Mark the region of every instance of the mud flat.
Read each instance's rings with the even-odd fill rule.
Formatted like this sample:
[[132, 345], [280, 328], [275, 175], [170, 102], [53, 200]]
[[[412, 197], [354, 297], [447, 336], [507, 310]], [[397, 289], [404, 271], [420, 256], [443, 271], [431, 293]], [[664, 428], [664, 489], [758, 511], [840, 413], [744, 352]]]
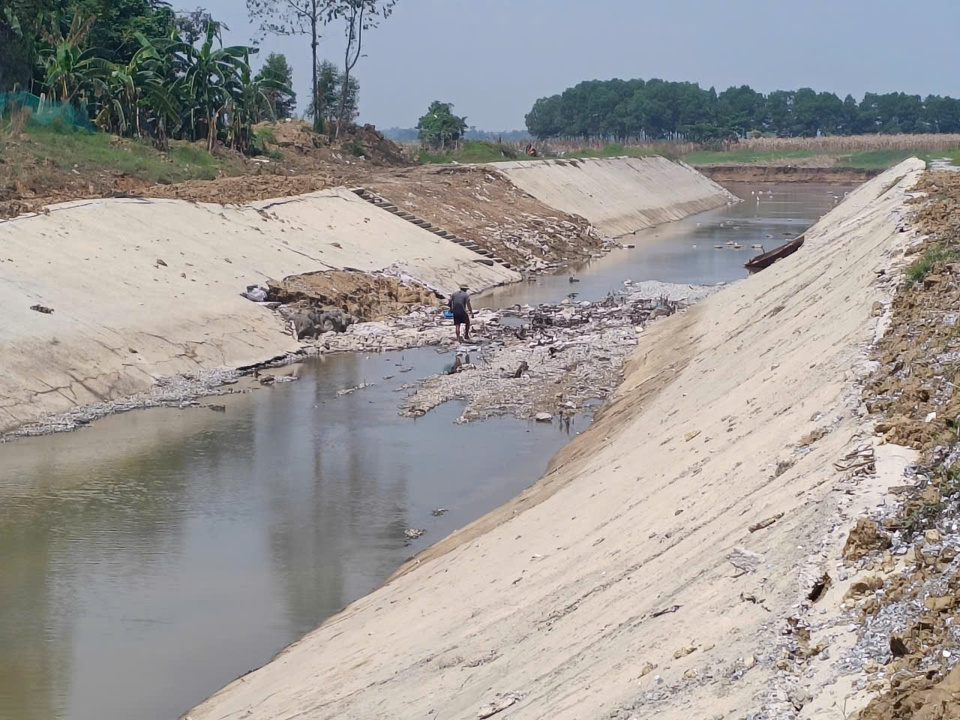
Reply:
[[865, 182], [881, 173], [880, 169], [870, 169], [819, 167], [806, 167], [756, 164], [758, 165], [731, 165], [699, 166], [696, 170], [715, 181], [721, 183], [745, 182], [750, 183], [802, 183], [825, 184], [848, 184]]
[[858, 385], [869, 372], [868, 349], [881, 332], [905, 248], [916, 239], [906, 201], [924, 166], [912, 159], [868, 182], [806, 233], [804, 250], [678, 315], [655, 323], [642, 334], [621, 386], [591, 428], [557, 456], [545, 478], [512, 502], [437, 544], [400, 570], [386, 586], [349, 607], [265, 666], [232, 684], [189, 713], [190, 718], [487, 718], [507, 710], [510, 718], [629, 718], [796, 717], [829, 680], [823, 673], [787, 677], [778, 669], [786, 638], [797, 634], [791, 616], [817, 599], [816, 582], [847, 537], [843, 517], [860, 513], [886, 486], [899, 484], [910, 457], [891, 444], [875, 448], [876, 477], [856, 483], [842, 468], [872, 434]]
[[463, 281], [478, 289], [518, 280], [520, 275], [501, 266], [480, 264], [478, 255], [374, 207], [343, 189], [243, 206], [206, 205], [174, 200], [96, 200], [53, 206], [45, 212], [0, 222], [0, 304], [5, 310], [0, 333], [0, 434], [47, 414], [143, 392], [161, 378], [213, 368], [253, 365], [300, 349], [281, 316], [240, 296], [247, 286], [302, 273], [349, 268], [391, 273], [448, 293]]
[[642, 158], [617, 158], [569, 160], [517, 161], [490, 165], [520, 188], [549, 206], [587, 218], [608, 236], [618, 237], [739, 201], [736, 197], [689, 166], [659, 157]]

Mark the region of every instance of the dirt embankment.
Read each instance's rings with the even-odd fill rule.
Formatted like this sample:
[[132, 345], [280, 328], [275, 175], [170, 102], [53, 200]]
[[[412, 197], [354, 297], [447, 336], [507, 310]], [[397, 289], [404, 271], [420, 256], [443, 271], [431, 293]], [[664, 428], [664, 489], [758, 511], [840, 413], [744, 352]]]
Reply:
[[[875, 336], [874, 302], [889, 303], [893, 288], [891, 269], [913, 235], [906, 223], [906, 193], [922, 171], [922, 163], [909, 161], [856, 191], [809, 232], [802, 251], [697, 305], [684, 315], [659, 321], [643, 333], [622, 385], [595, 424], [556, 459], [546, 477], [511, 505], [442, 543], [442, 552], [423, 555], [383, 588], [355, 603], [266, 666], [229, 686], [189, 714], [195, 720], [311, 715], [320, 718], [423, 717], [474, 718], [506, 713], [512, 718], [655, 717], [665, 720], [717, 717], [797, 718], [826, 693], [849, 625], [830, 626], [827, 637], [805, 625], [847, 590], [845, 580], [818, 591], [816, 580], [838, 562], [847, 527], [842, 519], [876, 503], [856, 458], [869, 426], [861, 416], [859, 379], [867, 374], [866, 346]], [[887, 470], [888, 447], [876, 449], [875, 464], [889, 485], [903, 483], [900, 473]], [[823, 639], [830, 643], [830, 663], [814, 648]]]
[[846, 557], [868, 573], [869, 591], [848, 593], [843, 602], [855, 616], [857, 643], [847, 657], [847, 670], [854, 679], [854, 689], [869, 690], [874, 696], [858, 716], [859, 720], [944, 720], [960, 718], [960, 561], [960, 444], [957, 439], [960, 399], [955, 383], [960, 372], [960, 334], [958, 328], [960, 290], [960, 173], [927, 173], [917, 186], [926, 196], [918, 200], [916, 222], [927, 238], [910, 249], [906, 277], [891, 306], [888, 331], [875, 350], [876, 369], [864, 391], [864, 401], [875, 419], [874, 430], [881, 441], [909, 446], [919, 452], [919, 463], [874, 512], [858, 519], [846, 544]]
[[548, 206], [517, 187], [500, 173], [487, 166], [429, 166], [405, 170], [381, 173], [366, 182], [365, 186], [391, 201], [399, 207], [463, 238], [474, 242], [517, 267], [530, 270], [542, 270], [598, 255], [604, 245], [602, 236], [584, 217], [568, 214]]
[[[301, 194], [353, 183], [378, 169], [407, 166], [412, 163], [399, 146], [386, 139], [372, 126], [349, 128], [338, 140], [315, 133], [303, 122], [295, 121], [256, 126], [268, 155], [245, 156], [223, 147], [217, 148], [208, 169], [193, 168], [175, 153], [166, 155], [128, 139], [114, 137], [102, 148], [100, 144], [89, 147], [82, 143], [71, 149], [75, 162], [70, 164], [56, 155], [56, 136], [35, 138], [28, 132], [3, 137], [0, 167], [0, 219], [38, 211], [45, 206], [73, 200], [136, 196], [179, 199], [226, 204], [237, 204]], [[156, 182], [157, 175], [175, 177], [206, 172], [218, 172], [216, 179]], [[206, 155], [202, 142], [193, 147], [194, 154]], [[71, 135], [61, 137], [63, 143], [74, 142]], [[123, 164], [123, 170], [109, 163]]]
[[711, 179], [721, 184], [735, 182], [758, 183], [806, 183], [829, 184], [847, 184], [862, 183], [880, 174], [882, 170], [864, 170], [849, 168], [789, 166], [777, 165], [713, 165], [711, 166], [698, 166], [697, 170]]

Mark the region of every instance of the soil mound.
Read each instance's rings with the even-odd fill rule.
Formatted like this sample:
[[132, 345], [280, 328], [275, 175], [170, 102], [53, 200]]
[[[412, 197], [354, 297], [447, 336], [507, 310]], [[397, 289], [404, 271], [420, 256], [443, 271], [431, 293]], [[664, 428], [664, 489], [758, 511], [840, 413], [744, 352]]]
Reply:
[[407, 314], [414, 306], [440, 306], [440, 301], [434, 292], [422, 286], [385, 275], [345, 271], [326, 271], [292, 276], [278, 282], [270, 281], [268, 295], [270, 300], [299, 306], [328, 309], [338, 309], [362, 321], [378, 320], [386, 316]]

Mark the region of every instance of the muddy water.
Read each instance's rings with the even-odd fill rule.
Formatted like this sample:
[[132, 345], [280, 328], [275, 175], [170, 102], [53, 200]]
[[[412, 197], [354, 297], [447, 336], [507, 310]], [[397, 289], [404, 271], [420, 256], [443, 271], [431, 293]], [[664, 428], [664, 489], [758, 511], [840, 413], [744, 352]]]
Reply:
[[[462, 408], [449, 404], [416, 421], [397, 417], [400, 385], [443, 370], [452, 358], [426, 350], [379, 356], [342, 356], [297, 367], [300, 381], [220, 400], [227, 410], [158, 410], [109, 418], [82, 432], [0, 445], [0, 719], [163, 720], [175, 717], [240, 674], [258, 666], [345, 605], [375, 588], [407, 557], [509, 499], [540, 476], [549, 458], [570, 438], [560, 428], [504, 419], [464, 426], [453, 425]], [[710, 283], [740, 278], [749, 251], [713, 250], [726, 242], [780, 244], [788, 232], [796, 235], [835, 204], [836, 186], [775, 188], [757, 207], [749, 188], [735, 188], [749, 201], [627, 239], [638, 249], [619, 251], [576, 271], [582, 282], [570, 285], [569, 274], [503, 290], [476, 303], [501, 305], [559, 300], [574, 288], [586, 299], [601, 297], [628, 278]], [[408, 541], [406, 529], [427, 529], [419, 540]], [[342, 396], [337, 393], [365, 383], [374, 385]], [[586, 421], [578, 418], [571, 432], [585, 430]]]
[[[751, 257], [764, 251], [751, 249], [752, 245], [759, 244], [770, 250], [802, 232], [839, 203], [851, 186], [827, 185], [761, 185], [731, 184], [726, 187], [745, 201], [621, 238], [622, 244], [636, 244], [634, 249], [615, 250], [602, 258], [553, 276], [541, 276], [533, 282], [497, 288], [474, 301], [476, 307], [505, 307], [515, 304], [556, 303], [572, 292], [577, 292], [577, 300], [599, 300], [613, 289], [622, 288], [624, 279], [712, 285], [721, 282], [731, 282], [748, 276], [743, 264]], [[741, 244], [741, 250], [733, 249], [727, 242]], [[570, 283], [570, 276], [576, 277], [580, 282]]]

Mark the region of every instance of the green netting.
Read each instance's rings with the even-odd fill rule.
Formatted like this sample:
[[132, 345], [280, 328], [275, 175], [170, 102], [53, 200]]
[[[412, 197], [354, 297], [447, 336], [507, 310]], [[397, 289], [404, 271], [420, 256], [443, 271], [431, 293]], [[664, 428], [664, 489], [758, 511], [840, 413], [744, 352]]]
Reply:
[[28, 109], [30, 113], [30, 122], [39, 125], [46, 125], [59, 124], [66, 129], [74, 127], [94, 131], [85, 103], [75, 106], [69, 103], [58, 102], [39, 97], [28, 92], [9, 92], [0, 94], [0, 116], [4, 116], [21, 109]]

